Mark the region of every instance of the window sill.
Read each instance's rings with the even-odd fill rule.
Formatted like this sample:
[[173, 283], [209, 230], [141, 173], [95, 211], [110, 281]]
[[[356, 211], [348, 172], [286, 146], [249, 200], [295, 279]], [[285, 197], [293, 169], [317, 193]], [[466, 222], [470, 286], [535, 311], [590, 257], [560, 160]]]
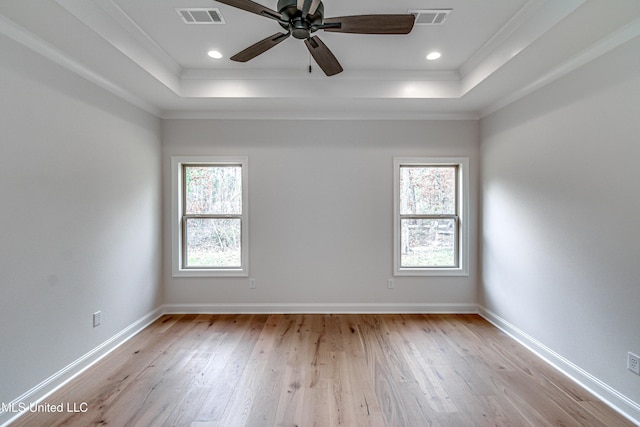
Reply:
[[422, 268], [402, 268], [395, 271], [393, 276], [404, 277], [420, 277], [424, 276], [441, 277], [448, 277], [455, 276], [459, 277], [464, 276], [470, 276], [467, 270], [460, 268], [432, 268], [428, 269]]
[[217, 270], [209, 269], [181, 269], [176, 271], [174, 270], [171, 277], [210, 277], [214, 278], [227, 277], [249, 277], [248, 271], [241, 269], [215, 269]]

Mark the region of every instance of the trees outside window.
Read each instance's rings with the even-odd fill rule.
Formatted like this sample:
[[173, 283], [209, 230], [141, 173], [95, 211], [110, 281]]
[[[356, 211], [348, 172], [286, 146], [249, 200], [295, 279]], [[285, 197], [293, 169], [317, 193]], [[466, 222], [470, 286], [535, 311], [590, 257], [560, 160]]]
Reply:
[[236, 268], [241, 267], [242, 173], [242, 165], [183, 165], [184, 196], [183, 209], [183, 268]]

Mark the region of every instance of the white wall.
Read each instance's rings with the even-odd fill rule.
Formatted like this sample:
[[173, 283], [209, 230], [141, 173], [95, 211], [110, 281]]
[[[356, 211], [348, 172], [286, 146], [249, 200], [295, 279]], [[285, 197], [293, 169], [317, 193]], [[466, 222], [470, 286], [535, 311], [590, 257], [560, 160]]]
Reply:
[[[0, 402], [7, 404], [161, 305], [161, 220], [160, 121], [146, 114], [4, 37], [0, 38], [0, 193]], [[92, 313], [98, 310], [103, 312], [103, 325], [92, 328]]]
[[[640, 377], [626, 370], [626, 351], [640, 352], [640, 222], [640, 180], [638, 176], [640, 152], [640, 41], [637, 39], [484, 120], [481, 124], [482, 151], [482, 280], [479, 301], [486, 309], [586, 372], [628, 398], [640, 405]], [[633, 415], [640, 421], [640, 410]], [[616, 392], [607, 397], [614, 400]]]
[[[239, 304], [229, 310], [253, 309], [262, 310], [293, 309], [282, 305], [320, 304], [329, 310], [342, 309], [335, 304], [365, 304], [367, 309], [376, 309], [385, 304], [400, 308], [404, 304], [429, 305], [444, 304], [448, 307], [476, 306], [476, 237], [478, 154], [478, 123], [474, 121], [419, 122], [415, 121], [370, 121], [166, 120], [163, 129], [163, 156], [164, 188], [170, 188], [170, 160], [172, 155], [240, 155], [249, 157], [250, 277], [255, 278], [257, 289], [249, 290], [247, 279], [171, 278], [171, 239], [165, 239], [164, 250], [165, 304]], [[392, 277], [392, 156], [469, 156], [471, 163], [471, 273], [468, 277], [426, 278], [395, 278], [396, 290], [387, 290], [387, 279]], [[164, 236], [171, 236], [171, 225], [167, 213], [164, 224]], [[170, 200], [164, 199], [165, 212], [170, 212]]]

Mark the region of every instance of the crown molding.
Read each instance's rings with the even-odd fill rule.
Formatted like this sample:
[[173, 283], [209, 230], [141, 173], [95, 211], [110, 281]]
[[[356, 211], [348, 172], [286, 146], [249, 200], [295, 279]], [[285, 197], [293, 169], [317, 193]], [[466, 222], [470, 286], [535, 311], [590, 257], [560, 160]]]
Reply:
[[491, 37], [487, 41], [484, 45], [479, 48], [458, 70], [461, 76], [467, 76], [492, 54], [509, 42], [510, 37], [523, 25], [534, 16], [534, 14], [549, 0], [529, 0], [510, 20]]
[[180, 94], [180, 76], [183, 68], [177, 63], [139, 26], [112, 0], [54, 0], [61, 6], [119, 51], [165, 86], [176, 94]]
[[488, 106], [480, 110], [479, 117], [483, 118], [492, 114], [536, 91], [561, 78], [629, 41], [640, 36], [640, 19], [636, 19], [618, 30], [599, 41], [580, 53], [570, 58], [560, 65], [533, 82]]
[[46, 41], [36, 36], [21, 26], [1, 15], [0, 16], [0, 33], [71, 72], [93, 83], [112, 94], [149, 113], [160, 118], [162, 112], [159, 108], [132, 94], [95, 71], [85, 66], [62, 52]]
[[[180, 77], [183, 80], [255, 80], [301, 80], [307, 82], [326, 81], [327, 77], [319, 72], [314, 73], [302, 72], [300, 70], [280, 69], [184, 69]], [[443, 71], [403, 70], [345, 70], [341, 73], [331, 77], [331, 81], [345, 80], [352, 81], [407, 81], [460, 81], [460, 75], [457, 70]]]
[[460, 68], [461, 82], [461, 96], [465, 95], [487, 79], [538, 39], [581, 6], [587, 0], [565, 0], [561, 1], [549, 0], [531, 0], [473, 56]]
[[480, 120], [478, 112], [468, 111], [444, 113], [394, 112], [331, 112], [327, 111], [315, 112], [278, 111], [267, 113], [251, 111], [246, 112], [236, 111], [190, 111], [179, 110], [163, 112], [161, 119], [234, 120], [328, 120], [351, 120], [402, 121], [471, 121]]

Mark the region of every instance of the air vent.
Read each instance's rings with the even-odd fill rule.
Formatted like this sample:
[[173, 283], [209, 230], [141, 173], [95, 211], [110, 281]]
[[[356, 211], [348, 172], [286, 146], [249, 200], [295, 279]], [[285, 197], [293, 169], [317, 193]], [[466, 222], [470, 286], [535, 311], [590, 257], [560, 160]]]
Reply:
[[449, 14], [454, 10], [450, 9], [429, 9], [425, 10], [410, 10], [407, 12], [416, 16], [415, 25], [441, 25], [445, 22]]
[[225, 21], [218, 8], [190, 8], [188, 9], [176, 9], [176, 11], [185, 24], [225, 24]]

